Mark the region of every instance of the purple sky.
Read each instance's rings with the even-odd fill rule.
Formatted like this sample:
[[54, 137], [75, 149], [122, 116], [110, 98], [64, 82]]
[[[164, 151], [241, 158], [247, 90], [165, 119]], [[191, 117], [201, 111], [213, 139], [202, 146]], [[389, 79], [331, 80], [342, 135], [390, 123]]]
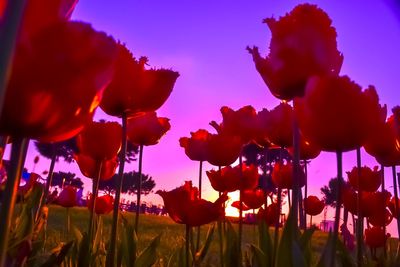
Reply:
[[[143, 164], [144, 172], [150, 174], [156, 181], [156, 189], [172, 189], [182, 184], [184, 180], [192, 179], [197, 186], [198, 163], [190, 161], [185, 155], [183, 149], [179, 146], [178, 139], [200, 128], [212, 130], [207, 124], [212, 120], [221, 121], [220, 107], [226, 105], [235, 109], [251, 104], [258, 110], [265, 108], [271, 109], [279, 103], [271, 94], [255, 69], [252, 59], [245, 49], [246, 45], [257, 45], [264, 56], [267, 52], [269, 41], [271, 36], [267, 26], [261, 23], [262, 19], [273, 16], [277, 18], [290, 10], [301, 1], [210, 1], [185, 1], [81, 0], [78, 4], [72, 19], [90, 22], [96, 29], [104, 31], [125, 43], [135, 56], [148, 56], [150, 65], [171, 68], [181, 74], [169, 99], [158, 112], [159, 116], [171, 118], [172, 128], [156, 147], [145, 147]], [[386, 103], [389, 109], [398, 104], [400, 77], [398, 70], [400, 59], [398, 48], [400, 44], [400, 21], [393, 8], [387, 2], [375, 0], [363, 1], [308, 1], [318, 5], [328, 13], [338, 34], [338, 48], [344, 55], [344, 62], [341, 73], [349, 76], [365, 88], [370, 84], [375, 85], [381, 98], [381, 103]], [[310, 194], [319, 194], [319, 188], [336, 175], [335, 155], [331, 153], [322, 153], [309, 167]], [[353, 167], [356, 153], [345, 153], [344, 158], [344, 170], [348, 171]], [[59, 164], [55, 170], [73, 171], [82, 177], [76, 164], [67, 165]], [[216, 194], [205, 180], [204, 197], [214, 201]], [[31, 171], [32, 159], [37, 153], [31, 145], [27, 166]], [[97, 111], [95, 119], [117, 120]], [[41, 171], [48, 168], [48, 162], [42, 158], [37, 170]], [[362, 162], [371, 167], [377, 163], [365, 155]], [[151, 195], [145, 198], [155, 203], [161, 203], [161, 198]], [[392, 186], [390, 171], [387, 170], [386, 186]], [[136, 163], [127, 165], [126, 171], [137, 170]], [[205, 170], [212, 168], [206, 164]]]

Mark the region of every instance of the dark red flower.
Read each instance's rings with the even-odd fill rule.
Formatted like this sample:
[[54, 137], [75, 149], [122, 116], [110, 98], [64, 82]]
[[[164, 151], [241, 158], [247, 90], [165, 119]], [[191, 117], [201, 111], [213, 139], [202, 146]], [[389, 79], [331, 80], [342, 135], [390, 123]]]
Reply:
[[268, 226], [272, 226], [279, 222], [280, 214], [279, 208], [277, 203], [273, 203], [269, 205], [265, 211], [263, 208], [261, 208], [259, 209], [258, 214], [257, 216], [259, 220], [264, 221], [265, 221]]
[[252, 140], [253, 140], [256, 134], [257, 126], [257, 115], [256, 111], [253, 107], [249, 105], [250, 106], [245, 106], [235, 111], [230, 108], [225, 106], [221, 108], [221, 112], [223, 117], [223, 121], [221, 125], [221, 131], [226, 134], [231, 135], [240, 136], [244, 145]]
[[256, 131], [254, 139], [254, 142], [258, 145], [265, 148], [271, 146], [271, 143], [269, 139], [268, 133], [268, 126], [267, 126], [270, 120], [269, 116], [270, 112], [266, 109], [265, 108], [263, 109], [257, 113], [256, 122]]
[[[239, 210], [240, 210], [240, 201], [235, 201], [230, 205], [233, 207]], [[245, 203], [242, 203], [242, 211], [247, 211], [251, 209], [252, 208], [248, 207]]]
[[371, 248], [376, 248], [385, 246], [387, 238], [390, 237], [390, 234], [385, 234], [385, 232], [383, 228], [374, 226], [374, 227], [366, 229], [365, 232], [365, 241], [367, 245]]
[[256, 68], [273, 95], [279, 99], [290, 100], [297, 96], [303, 96], [305, 86], [309, 77], [315, 75], [334, 74], [338, 74], [341, 68], [343, 60], [343, 55], [337, 50], [336, 35], [336, 30], [331, 24], [331, 20], [326, 13], [315, 5], [307, 4], [302, 4], [297, 6], [289, 13], [277, 20], [274, 18], [269, 18], [264, 20], [270, 29], [272, 36], [269, 48], [269, 55], [265, 58], [261, 58], [257, 46], [252, 49], [248, 48], [253, 57]]
[[254, 165], [247, 166], [246, 164], [242, 164], [242, 170], [240, 169], [240, 165], [234, 166], [236, 167], [227, 166], [221, 169], [221, 171], [216, 170], [207, 171], [206, 173], [214, 190], [221, 192], [232, 192], [238, 190], [243, 190], [254, 189], [258, 184], [259, 176], [257, 167]]
[[87, 177], [93, 179], [97, 179], [99, 174], [100, 168], [101, 163], [101, 169], [100, 180], [108, 180], [113, 177], [118, 166], [117, 154], [114, 158], [107, 160], [97, 161], [90, 157], [83, 154], [74, 154], [74, 158], [77, 163], [82, 174]]
[[207, 144], [210, 137], [210, 133], [206, 130], [202, 129], [199, 129], [199, 130], [195, 132], [191, 132], [191, 136], [190, 138], [186, 137], [181, 137], [179, 140], [180, 146], [184, 148], [185, 149], [185, 153], [191, 160], [200, 161], [206, 161], [207, 159], [208, 153], [207, 148]]
[[[101, 215], [110, 213], [113, 209], [114, 198], [112, 196], [108, 195], [104, 195], [96, 198], [95, 212], [97, 215]], [[91, 210], [93, 205], [93, 202], [91, 194], [89, 198], [88, 197], [87, 206], [90, 211]]]
[[390, 212], [386, 207], [382, 207], [382, 208], [380, 211], [373, 214], [369, 217], [368, 218], [368, 222], [372, 225], [381, 227], [386, 226], [390, 224], [393, 218], [392, 214]]
[[245, 205], [251, 209], [255, 209], [260, 208], [264, 203], [265, 205], [266, 196], [265, 192], [261, 189], [257, 189], [255, 190], [244, 190], [242, 193], [242, 200]]
[[80, 154], [86, 155], [97, 161], [107, 160], [112, 159], [116, 157], [121, 148], [122, 142], [122, 128], [119, 123], [115, 122], [91, 122], [77, 135], [76, 139], [76, 143]]
[[[400, 214], [397, 210], [396, 205], [396, 199], [394, 196], [390, 201], [388, 205], [389, 208], [393, 216], [393, 217], [398, 218], [399, 218]], [[400, 200], [398, 199], [397, 200], [399, 209], [400, 207]]]
[[37, 33], [27, 42], [21, 43], [17, 46], [10, 77], [7, 88], [3, 108], [0, 119], [0, 134], [5, 135], [10, 135], [14, 137], [24, 137], [49, 142], [53, 142], [65, 140], [74, 136], [81, 131], [85, 124], [91, 121], [95, 110], [99, 103], [104, 88], [109, 82], [112, 76], [114, 59], [116, 48], [114, 40], [103, 33], [97, 32], [88, 24], [77, 22], [64, 22], [49, 26]]
[[[282, 189], [292, 189], [293, 187], [293, 165], [292, 163], [288, 163], [284, 164], [280, 162], [275, 163], [275, 164], [273, 168], [272, 175], [272, 180], [275, 186]], [[298, 183], [300, 188], [304, 186], [305, 184], [305, 175], [302, 169], [299, 174], [299, 179]]]
[[[358, 167], [354, 167], [351, 171], [352, 172], [347, 172], [349, 182], [357, 192], [360, 188], [363, 191], [370, 192], [374, 192], [380, 187], [382, 180], [382, 176], [376, 165], [373, 170], [368, 167], [364, 166], [365, 167], [361, 167], [360, 174], [360, 178], [358, 174], [359, 172]], [[359, 187], [358, 180], [360, 181], [360, 185]]]
[[57, 199], [57, 204], [67, 208], [73, 207], [77, 205], [77, 190], [75, 187], [69, 186], [65, 186], [61, 192], [60, 193]]
[[192, 182], [188, 181], [184, 185], [171, 191], [157, 191], [156, 193], [160, 195], [163, 199], [165, 207], [169, 215], [176, 223], [185, 224], [189, 226], [198, 226], [210, 223], [211, 222], [217, 220], [223, 216], [224, 212], [223, 204], [228, 198], [226, 194], [224, 194], [217, 199], [214, 203], [198, 198], [198, 189], [192, 186]]
[[143, 145], [148, 146], [157, 144], [163, 135], [169, 130], [171, 126], [169, 122], [169, 119], [161, 117], [157, 117], [156, 112], [145, 112], [136, 114], [128, 119], [127, 124], [127, 134], [128, 140], [132, 143], [136, 145]]
[[235, 162], [238, 158], [240, 154], [243, 145], [240, 137], [224, 134], [211, 134], [208, 141], [207, 146], [208, 156], [207, 161], [211, 164], [215, 166], [226, 166], [231, 164]]
[[[321, 151], [319, 147], [316, 146], [316, 145], [305, 140], [304, 137], [301, 137], [300, 140], [300, 159], [303, 160], [310, 160], [315, 158], [319, 155]], [[294, 153], [293, 147], [289, 147], [291, 148], [288, 148], [288, 151], [293, 157]]]
[[294, 106], [300, 129], [305, 139], [320, 147], [324, 151], [340, 151], [345, 152], [362, 146], [365, 142], [369, 134], [374, 131], [379, 119], [384, 119], [382, 115], [384, 109], [379, 104], [379, 100], [377, 95], [375, 89], [371, 87], [362, 92], [361, 87], [352, 81], [346, 76], [338, 77], [332, 76], [318, 77], [316, 76], [308, 80], [305, 96], [302, 98], [296, 98]]
[[118, 44], [118, 53], [114, 76], [111, 82], [104, 92], [102, 101], [100, 105], [103, 110], [109, 115], [121, 117], [123, 113], [132, 114], [139, 112], [155, 111], [163, 105], [171, 93], [179, 73], [166, 69], [144, 69], [147, 62], [147, 58], [141, 58], [137, 60], [133, 57], [130, 51], [122, 44]]
[[319, 214], [324, 210], [325, 206], [325, 205], [324, 201], [318, 199], [318, 197], [310, 195], [305, 199], [304, 200], [304, 207], [306, 214], [313, 216], [315, 216]]
[[[276, 145], [280, 147], [288, 147], [292, 146], [293, 140], [293, 120], [294, 116], [292, 107], [288, 104], [283, 102], [270, 111], [268, 115], [264, 114], [266, 116], [265, 125], [264, 125], [266, 133], [267, 133], [269, 141]], [[264, 108], [263, 113], [268, 113]]]

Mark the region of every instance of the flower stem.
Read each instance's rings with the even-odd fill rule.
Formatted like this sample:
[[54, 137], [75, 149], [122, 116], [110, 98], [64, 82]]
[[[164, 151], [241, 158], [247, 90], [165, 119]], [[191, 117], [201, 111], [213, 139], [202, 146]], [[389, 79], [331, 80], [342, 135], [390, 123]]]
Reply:
[[0, 211], [0, 255], [0, 266], [4, 267], [6, 255], [8, 244], [8, 239], [11, 222], [12, 217], [14, 209], [16, 197], [20, 179], [26, 156], [29, 140], [27, 139], [15, 138], [12, 144], [10, 164], [10, 172], [6, 182], [6, 186], [4, 190], [3, 195], [2, 203]]
[[66, 234], [65, 239], [67, 243], [69, 238], [70, 232], [70, 209], [68, 206], [66, 209], [66, 229], [65, 236]]
[[[305, 181], [304, 196], [304, 200], [307, 199], [308, 195], [308, 171], [307, 160], [304, 160], [303, 163], [304, 163]], [[304, 202], [302, 203], [303, 209], [303, 214], [304, 218], [303, 220], [304, 226], [304, 230], [306, 227], [307, 215], [304, 208]]]
[[92, 205], [90, 211], [90, 216], [89, 223], [88, 234], [89, 244], [93, 243], [92, 242], [92, 238], [94, 229], [95, 219], [95, 213], [96, 201], [98, 194], [99, 182], [101, 178], [102, 167], [103, 165], [103, 161], [101, 161], [98, 165], [98, 173], [97, 177], [93, 178], [92, 183]]
[[223, 267], [224, 267], [223, 243], [223, 226], [220, 219], [217, 223], [219, 239], [219, 243], [220, 261], [220, 266]]
[[139, 149], [139, 163], [138, 172], [137, 191], [137, 203], [136, 207], [135, 226], [135, 231], [138, 236], [139, 217], [140, 215], [141, 204], [141, 200], [142, 182], [142, 166], [143, 154], [143, 150], [144, 146], [140, 144]]
[[[199, 197], [201, 200], [202, 186], [202, 169], [203, 161], [200, 161], [199, 164]], [[200, 244], [200, 226], [198, 226], [197, 229], [196, 246], [196, 252], [198, 251]]]
[[360, 184], [361, 182], [360, 178], [361, 176], [361, 152], [360, 148], [356, 148], [357, 156], [357, 168], [358, 172], [357, 179], [358, 188], [357, 201], [357, 219], [358, 217], [356, 229], [357, 229], [356, 235], [357, 243], [357, 266], [360, 267], [362, 266], [362, 258], [363, 252], [362, 248], [363, 240], [363, 217], [361, 213], [361, 200], [362, 192]]
[[189, 253], [190, 249], [189, 251], [190, 241], [190, 226], [188, 225], [186, 225], [186, 235], [185, 242], [186, 240], [185, 245], [185, 250], [186, 254], [185, 252], [186, 258], [185, 256], [186, 263], [186, 267], [189, 267]]
[[396, 176], [396, 166], [392, 166], [393, 183], [395, 199], [396, 200], [395, 203], [396, 213], [395, 213], [397, 224], [398, 232], [399, 237], [400, 235], [400, 221], [398, 216], [399, 212], [399, 208], [398, 197], [398, 190]]
[[336, 254], [336, 246], [338, 238], [339, 224], [340, 220], [341, 202], [341, 193], [343, 177], [342, 162], [342, 154], [341, 150], [336, 152], [337, 158], [337, 179], [336, 198], [336, 202], [335, 219], [334, 223], [333, 240], [333, 244], [331, 254], [330, 266], [333, 267], [335, 266]]
[[127, 141], [126, 130], [127, 132], [127, 114], [123, 112], [122, 117], [122, 147], [119, 156], [119, 167], [117, 185], [115, 196], [114, 206], [113, 211], [113, 217], [111, 235], [110, 242], [110, 246], [107, 257], [106, 262], [106, 267], [114, 267], [116, 249], [117, 235], [118, 220], [119, 212], [119, 205], [121, 192], [122, 188], [124, 169], [126, 153]]
[[279, 238], [280, 218], [281, 212], [281, 201], [282, 203], [281, 197], [282, 189], [280, 188], [278, 188], [277, 196], [278, 214], [278, 220], [276, 220], [275, 225], [274, 239], [273, 256], [273, 261], [271, 262], [275, 263], [276, 261]]
[[299, 183], [300, 179], [300, 132], [297, 121], [296, 119], [293, 119], [293, 153], [294, 151], [293, 158], [293, 178], [292, 203], [291, 211], [292, 213], [294, 225], [292, 227], [293, 233], [297, 234], [296, 227], [297, 229], [298, 223], [299, 200], [300, 193], [299, 195], [300, 187]]
[[[241, 249], [242, 243], [243, 221], [243, 191], [241, 188], [239, 191], [239, 218], [238, 241], [238, 245], [239, 259], [243, 259], [241, 257], [242, 253]], [[240, 174], [241, 172], [241, 179], [243, 179], [243, 164], [242, 155], [240, 155], [239, 158]]]
[[[383, 194], [385, 190], [385, 186], [384, 171], [384, 167], [385, 166], [381, 165], [381, 179], [382, 177], [381, 184], [381, 191]], [[387, 252], [386, 241], [385, 243], [384, 250], [384, 255], [386, 259], [387, 256]], [[384, 234], [385, 237], [386, 235], [386, 221], [383, 226]]]
[[6, 4], [5, 11], [3, 16], [0, 34], [0, 42], [1, 46], [0, 59], [0, 111], [3, 111], [3, 106], [5, 94], [13, 56], [16, 42], [24, 11], [26, 6], [27, 0], [15, 0], [11, 1], [7, 1]]

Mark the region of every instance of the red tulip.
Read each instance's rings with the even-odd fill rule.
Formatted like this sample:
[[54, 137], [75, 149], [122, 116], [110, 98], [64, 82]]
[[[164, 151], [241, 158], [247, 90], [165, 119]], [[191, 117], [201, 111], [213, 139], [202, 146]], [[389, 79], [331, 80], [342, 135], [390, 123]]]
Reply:
[[400, 147], [398, 142], [396, 126], [396, 120], [394, 116], [390, 116], [386, 122], [379, 125], [375, 129], [368, 138], [364, 145], [366, 152], [376, 158], [377, 161], [384, 166], [391, 166], [400, 164]]
[[256, 122], [256, 131], [254, 139], [254, 142], [258, 145], [265, 148], [266, 147], [270, 147], [271, 145], [268, 134], [268, 126], [267, 126], [270, 120], [270, 115], [269, 117], [270, 112], [266, 109], [263, 109], [257, 113]]
[[225, 106], [221, 108], [221, 112], [223, 117], [222, 128], [221, 126], [221, 131], [226, 134], [240, 136], [244, 145], [252, 140], [253, 140], [256, 134], [257, 126], [257, 114], [255, 110], [252, 106], [245, 106], [235, 111], [228, 107]]
[[376, 248], [385, 246], [386, 241], [389, 236], [390, 238], [390, 234], [385, 234], [385, 232], [383, 228], [377, 227], [374, 226], [374, 227], [366, 229], [365, 232], [365, 241], [367, 245], [371, 248]]
[[206, 130], [202, 129], [199, 129], [199, 130], [195, 132], [191, 132], [191, 136], [190, 138], [186, 137], [179, 138], [180, 146], [185, 149], [185, 153], [191, 160], [198, 161], [206, 161], [207, 159], [208, 153], [207, 148], [207, 144], [210, 137], [210, 133]]
[[[240, 201], [235, 201], [230, 205], [233, 207], [239, 210], [240, 210]], [[242, 211], [247, 211], [251, 209], [251, 208], [246, 205], [247, 204], [242, 203]]]
[[118, 162], [117, 155], [112, 159], [100, 161], [96, 161], [92, 158], [83, 154], [74, 154], [74, 158], [78, 165], [80, 170], [83, 175], [89, 178], [97, 178], [99, 174], [100, 168], [100, 163], [102, 163], [101, 167], [100, 180], [108, 180], [113, 177], [115, 173], [118, 166]]
[[114, 116], [122, 116], [123, 113], [132, 114], [139, 112], [155, 111], [163, 105], [171, 93], [179, 73], [165, 69], [144, 69], [148, 58], [141, 58], [137, 60], [133, 57], [130, 51], [122, 44], [118, 44], [118, 53], [115, 72], [112, 81], [104, 92], [102, 101], [100, 105], [103, 110], [108, 114]]
[[69, 186], [65, 186], [61, 192], [60, 193], [57, 199], [57, 204], [58, 204], [66, 208], [68, 208], [73, 207], [77, 205], [77, 190], [75, 187]]
[[240, 165], [234, 166], [236, 167], [227, 166], [221, 169], [221, 171], [213, 171], [215, 170], [207, 171], [206, 173], [214, 190], [221, 192], [232, 192], [237, 190], [241, 190], [254, 189], [258, 184], [259, 176], [257, 167], [254, 165], [246, 166], [246, 164], [242, 164], [242, 170], [240, 169]]
[[[276, 145], [280, 147], [288, 147], [292, 146], [293, 140], [293, 109], [289, 104], [285, 103], [281, 103], [267, 114], [263, 115], [266, 116], [265, 124], [264, 126], [268, 136], [269, 141]], [[267, 113], [267, 110], [264, 109], [263, 112]]]
[[[370, 192], [374, 192], [380, 187], [382, 179], [380, 171], [379, 171], [377, 166], [375, 166], [373, 170], [368, 167], [364, 166], [365, 167], [361, 167], [360, 174], [360, 178], [358, 174], [359, 171], [357, 167], [354, 167], [351, 172], [347, 172], [349, 182], [353, 187], [357, 192], [360, 188], [363, 191]], [[360, 185], [359, 187], [358, 180], [360, 181]]]
[[313, 216], [315, 216], [319, 214], [324, 210], [325, 206], [325, 205], [324, 201], [318, 199], [318, 197], [310, 195], [305, 199], [304, 200], [304, 207], [306, 214]]
[[90, 157], [97, 161], [107, 160], [115, 158], [121, 148], [122, 142], [122, 128], [119, 123], [115, 122], [91, 122], [77, 135], [76, 140], [77, 146], [80, 153]]
[[331, 76], [311, 78], [307, 84], [305, 96], [302, 98], [295, 99], [295, 111], [299, 124], [300, 129], [305, 139], [317, 145], [324, 151], [330, 151], [334, 152], [339, 151], [343, 152], [355, 149], [363, 145], [369, 135], [379, 123], [379, 119], [385, 119], [381, 116], [385, 108], [380, 107], [378, 97], [374, 88], [370, 87], [362, 93], [361, 87], [352, 81], [346, 76], [339, 77]]
[[143, 113], [139, 113], [134, 116], [129, 118], [127, 122], [127, 134], [128, 140], [132, 143], [136, 145], [143, 145], [148, 146], [157, 144], [161, 138], [170, 128], [169, 119], [160, 117], [157, 117], [156, 112], [147, 112]]
[[268, 226], [271, 226], [276, 224], [279, 220], [280, 215], [279, 208], [277, 203], [273, 203], [269, 205], [265, 211], [263, 208], [261, 208], [259, 209], [258, 216], [257, 216], [259, 220], [264, 220]]
[[[362, 192], [360, 206], [361, 215], [364, 217], [369, 217], [377, 214], [381, 214], [381, 216], [384, 216], [383, 212], [389, 205], [391, 194], [385, 190], [384, 192]], [[357, 201], [358, 195], [355, 191], [350, 188], [344, 188], [342, 191], [342, 198], [344, 206], [353, 214], [357, 214]]]
[[271, 30], [272, 36], [269, 47], [270, 53], [266, 58], [261, 58], [257, 46], [252, 49], [248, 48], [253, 57], [257, 70], [275, 97], [285, 100], [290, 100], [297, 96], [303, 96], [305, 86], [309, 77], [314, 75], [335, 74], [339, 74], [343, 60], [342, 54], [337, 50], [336, 35], [336, 30], [331, 24], [331, 20], [323, 10], [314, 5], [306, 4], [302, 4], [297, 6], [289, 13], [277, 20], [273, 18], [263, 20]]
[[[314, 144], [307, 141], [302, 137], [300, 139], [300, 159], [303, 160], [310, 160], [315, 158], [319, 155], [321, 151], [319, 147], [318, 147]], [[291, 148], [288, 148], [288, 151], [293, 157], [294, 153], [293, 147], [289, 147]]]
[[[113, 205], [114, 199], [112, 196], [108, 195], [104, 195], [96, 198], [95, 212], [97, 215], [101, 215], [110, 213], [113, 209]], [[89, 210], [91, 210], [93, 205], [92, 195], [88, 199], [87, 206]]]
[[260, 208], [264, 203], [265, 205], [266, 196], [265, 192], [261, 189], [257, 189], [255, 190], [244, 190], [242, 193], [242, 200], [245, 205], [251, 209], [255, 209]]
[[102, 91], [111, 79], [116, 48], [114, 40], [103, 33], [97, 32], [89, 25], [81, 22], [64, 22], [49, 26], [37, 33], [27, 42], [21, 43], [17, 46], [10, 77], [5, 95], [4, 106], [0, 119], [0, 134], [16, 137], [25, 137], [48, 142], [53, 142], [65, 140], [74, 136], [90, 121], [101, 98]]
[[226, 166], [231, 164], [237, 160], [240, 154], [243, 145], [240, 137], [223, 134], [211, 134], [207, 146], [208, 156], [207, 161], [211, 164], [215, 166]]
[[385, 207], [383, 207], [380, 211], [373, 214], [369, 217], [368, 218], [368, 222], [372, 225], [381, 227], [386, 226], [390, 224], [393, 218], [393, 217], [389, 210]]
[[[393, 215], [393, 217], [398, 218], [399, 218], [400, 214], [397, 210], [396, 205], [396, 199], [394, 196], [390, 201], [388, 205], [388, 206], [390, 210]], [[400, 200], [398, 199], [397, 200], [399, 209], [400, 207]]]
[[214, 203], [198, 198], [198, 189], [192, 186], [190, 181], [181, 186], [171, 191], [157, 191], [156, 193], [160, 195], [163, 199], [165, 207], [169, 215], [176, 223], [185, 224], [189, 226], [198, 226], [210, 223], [211, 222], [217, 220], [222, 217], [224, 213], [223, 204], [228, 198], [226, 194], [224, 194], [215, 201]]
[[[272, 175], [272, 180], [274, 184], [275, 185], [279, 188], [284, 189], [292, 189], [293, 187], [293, 165], [292, 163], [288, 163], [284, 164], [280, 162], [276, 162], [273, 168]], [[300, 188], [304, 186], [305, 184], [305, 175], [302, 169], [299, 175], [300, 180], [298, 182]]]

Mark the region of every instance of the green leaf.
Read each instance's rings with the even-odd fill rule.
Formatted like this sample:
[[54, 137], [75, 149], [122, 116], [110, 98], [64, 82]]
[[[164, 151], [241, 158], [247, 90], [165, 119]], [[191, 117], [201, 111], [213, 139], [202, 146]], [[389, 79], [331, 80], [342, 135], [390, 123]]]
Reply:
[[259, 248], [252, 244], [250, 245], [250, 249], [252, 256], [252, 267], [269, 267], [272, 265], [268, 262], [266, 254]]
[[232, 225], [229, 221], [226, 221], [226, 225], [227, 227], [225, 235], [224, 244], [224, 266], [234, 267], [238, 267], [241, 266], [241, 262], [242, 260], [239, 252], [238, 245], [238, 237]]
[[91, 258], [89, 247], [90, 246], [88, 234], [85, 232], [84, 231], [82, 239], [79, 245], [78, 256], [78, 267], [85, 267], [89, 266]]
[[326, 244], [321, 255], [321, 257], [317, 265], [317, 267], [329, 267], [330, 265], [330, 261], [332, 258], [331, 254], [332, 248], [334, 245], [332, 232], [329, 232], [329, 233]]
[[339, 253], [339, 258], [343, 266], [349, 267], [356, 266], [355, 260], [354, 260], [349, 251], [345, 246], [341, 240], [338, 240], [337, 244], [337, 248]]
[[209, 227], [204, 245], [201, 248], [196, 254], [195, 259], [196, 259], [196, 263], [199, 263], [203, 261], [209, 250], [211, 243], [212, 242], [215, 229], [215, 224], [213, 224]]
[[273, 266], [272, 260], [273, 258], [273, 254], [272, 256], [273, 250], [273, 246], [272, 239], [270, 234], [269, 229], [264, 221], [258, 225], [259, 229], [259, 248], [263, 253], [265, 257], [265, 264], [267, 264], [262, 266]]
[[157, 260], [157, 251], [156, 251], [160, 243], [161, 235], [160, 233], [158, 236], [154, 238], [150, 244], [139, 256], [136, 261], [135, 266], [138, 267], [148, 267], [153, 265]]
[[56, 267], [61, 265], [64, 260], [66, 256], [73, 244], [73, 241], [71, 241], [63, 246], [58, 254], [52, 254], [49, 258], [45, 263], [40, 266], [42, 267]]
[[132, 225], [123, 217], [122, 216], [123, 224], [123, 229], [121, 237], [122, 246], [121, 248], [122, 258], [123, 262], [124, 260], [125, 266], [133, 267], [135, 264], [137, 253], [137, 242], [138, 242], [136, 233], [135, 232], [133, 225]]
[[307, 265], [310, 265], [311, 263], [312, 258], [311, 243], [312, 236], [314, 233], [316, 229], [316, 227], [312, 227], [310, 228], [305, 230], [301, 236], [299, 240], [299, 245], [301, 250], [302, 250], [304, 258], [307, 263]]

